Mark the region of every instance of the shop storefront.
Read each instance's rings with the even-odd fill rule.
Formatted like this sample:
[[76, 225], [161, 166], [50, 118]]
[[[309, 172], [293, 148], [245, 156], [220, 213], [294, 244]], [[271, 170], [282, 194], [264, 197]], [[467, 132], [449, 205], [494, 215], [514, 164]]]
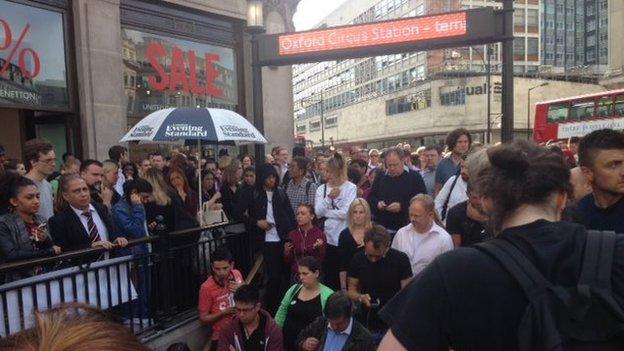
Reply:
[[[242, 47], [243, 25], [241, 21], [173, 6], [133, 0], [124, 0], [121, 5], [123, 80], [127, 116], [128, 128], [150, 113], [160, 109], [171, 107], [212, 107], [234, 110], [244, 115], [244, 85], [242, 69]], [[134, 144], [133, 149], [141, 154], [153, 147]]]
[[0, 5], [0, 141], [7, 150], [8, 157], [21, 159], [21, 147], [26, 140], [37, 137], [45, 138], [52, 142], [59, 156], [68, 150], [80, 154], [79, 131], [74, 91], [72, 64], [71, 26], [69, 2], [65, 0], [2, 0]]

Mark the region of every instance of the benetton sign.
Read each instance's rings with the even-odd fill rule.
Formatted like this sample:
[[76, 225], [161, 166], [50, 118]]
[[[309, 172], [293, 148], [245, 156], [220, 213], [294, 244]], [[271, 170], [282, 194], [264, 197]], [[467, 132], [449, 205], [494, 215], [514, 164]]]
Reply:
[[462, 36], [466, 34], [466, 12], [448, 14], [392, 21], [372, 24], [293, 34], [279, 36], [279, 54], [283, 56], [311, 52], [318, 52], [332, 50], [373, 46], [409, 42], [414, 42], [427, 39], [445, 38], [457, 36]]
[[497, 25], [497, 17], [493, 8], [481, 8], [457, 12], [356, 25], [345, 26], [300, 32], [259, 36], [259, 65], [281, 65], [391, 54], [488, 43], [501, 35]]

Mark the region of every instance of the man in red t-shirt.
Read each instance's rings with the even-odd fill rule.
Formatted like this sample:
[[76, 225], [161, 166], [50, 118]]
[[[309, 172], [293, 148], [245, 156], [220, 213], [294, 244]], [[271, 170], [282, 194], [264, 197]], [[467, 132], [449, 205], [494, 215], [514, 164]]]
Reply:
[[232, 298], [233, 294], [243, 282], [243, 278], [241, 274], [238, 270], [233, 269], [234, 265], [230, 251], [226, 248], [219, 248], [211, 254], [211, 263], [212, 275], [200, 286], [198, 309], [200, 321], [206, 325], [212, 325], [211, 350], [217, 350], [217, 344], [219, 337], [219, 333], [224, 324], [233, 318], [236, 312]]

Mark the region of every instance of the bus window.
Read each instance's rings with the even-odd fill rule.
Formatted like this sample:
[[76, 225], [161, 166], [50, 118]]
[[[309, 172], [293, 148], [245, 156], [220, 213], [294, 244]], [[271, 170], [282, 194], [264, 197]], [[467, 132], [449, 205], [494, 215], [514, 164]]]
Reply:
[[619, 116], [624, 116], [624, 95], [620, 95], [616, 97], [615, 106], [615, 114]]
[[596, 109], [596, 116], [599, 117], [609, 117], [613, 115], [613, 102], [612, 97], [608, 96], [606, 96], [599, 99]]
[[568, 107], [567, 103], [560, 103], [558, 104], [551, 104], [548, 108], [548, 117], [547, 119], [549, 123], [560, 123], [565, 121], [568, 115]]
[[576, 121], [588, 119], [594, 116], [594, 99], [590, 100], [580, 100], [573, 103], [570, 108], [570, 120]]

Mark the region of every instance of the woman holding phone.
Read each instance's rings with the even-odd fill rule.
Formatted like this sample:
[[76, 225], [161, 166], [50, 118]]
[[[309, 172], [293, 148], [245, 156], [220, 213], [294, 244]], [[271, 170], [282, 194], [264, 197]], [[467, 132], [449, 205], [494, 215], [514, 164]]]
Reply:
[[[46, 219], [36, 214], [40, 207], [40, 192], [32, 180], [15, 174], [7, 173], [0, 181], [0, 191], [1, 197], [0, 204], [10, 211], [0, 217], [0, 263], [20, 261], [35, 258], [57, 255], [61, 253], [60, 247], [54, 245], [48, 233]], [[39, 266], [26, 271], [5, 277], [3, 282], [6, 282], [41, 273], [43, 269]]]

